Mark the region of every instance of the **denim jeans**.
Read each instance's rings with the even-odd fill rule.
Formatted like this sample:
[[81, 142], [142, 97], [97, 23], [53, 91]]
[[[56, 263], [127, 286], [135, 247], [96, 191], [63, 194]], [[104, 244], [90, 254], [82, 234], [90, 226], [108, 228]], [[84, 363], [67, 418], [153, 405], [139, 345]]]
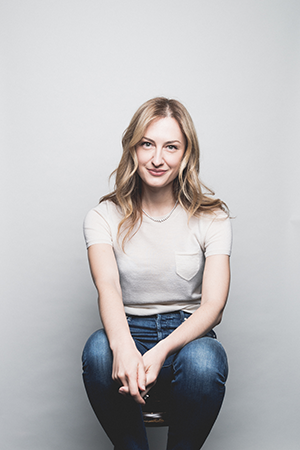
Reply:
[[[217, 417], [223, 401], [228, 370], [226, 353], [212, 329], [206, 336], [195, 340], [184, 346], [181, 350], [167, 358], [159, 374], [156, 385], [151, 389], [161, 389], [169, 392], [168, 410], [169, 428], [167, 450], [197, 450], [201, 448], [209, 433]], [[97, 417], [114, 446], [115, 450], [149, 450], [145, 428], [142, 415], [141, 406], [129, 397], [124, 397], [118, 393], [119, 386], [112, 379], [112, 354], [104, 329], [95, 332], [86, 343], [83, 353], [83, 377], [85, 386], [90, 402]], [[173, 313], [161, 314], [150, 316], [128, 316], [127, 318], [132, 336], [140, 353], [143, 354], [160, 340], [165, 338], [187, 318], [190, 314], [181, 311]]]

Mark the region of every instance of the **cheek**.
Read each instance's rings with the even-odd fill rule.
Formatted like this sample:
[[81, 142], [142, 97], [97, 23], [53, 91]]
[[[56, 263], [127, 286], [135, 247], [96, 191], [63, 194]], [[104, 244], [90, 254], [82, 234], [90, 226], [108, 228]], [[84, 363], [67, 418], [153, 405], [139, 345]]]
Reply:
[[146, 160], [144, 152], [137, 150], [136, 153], [138, 164], [139, 166], [144, 164], [145, 162], [145, 158]]
[[183, 155], [177, 155], [175, 156], [174, 154], [174, 159], [173, 157], [171, 162], [170, 160], [170, 164], [175, 170], [179, 170], [180, 166], [182, 161]]

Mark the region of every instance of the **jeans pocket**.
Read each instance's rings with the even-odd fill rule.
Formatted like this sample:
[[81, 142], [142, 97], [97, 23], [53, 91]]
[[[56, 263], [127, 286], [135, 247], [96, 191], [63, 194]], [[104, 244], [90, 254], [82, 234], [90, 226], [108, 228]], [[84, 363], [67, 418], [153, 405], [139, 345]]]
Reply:
[[200, 267], [200, 257], [198, 252], [196, 253], [176, 253], [175, 256], [176, 268], [176, 272], [179, 276], [187, 281], [191, 280], [198, 272]]

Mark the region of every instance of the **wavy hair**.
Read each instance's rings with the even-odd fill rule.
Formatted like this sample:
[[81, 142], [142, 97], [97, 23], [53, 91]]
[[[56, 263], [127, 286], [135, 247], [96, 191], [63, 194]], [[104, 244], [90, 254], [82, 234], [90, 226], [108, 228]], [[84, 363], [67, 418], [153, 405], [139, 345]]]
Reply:
[[186, 147], [177, 178], [173, 182], [173, 189], [174, 197], [188, 213], [189, 219], [193, 216], [198, 216], [203, 212], [211, 213], [217, 209], [221, 209], [228, 214], [227, 205], [219, 199], [213, 198], [214, 192], [199, 181], [199, 158], [200, 154], [197, 134], [191, 117], [187, 110], [179, 101], [162, 97], [158, 97], [145, 102], [135, 113], [128, 127], [123, 134], [122, 140], [123, 152], [118, 168], [110, 175], [115, 175], [115, 184], [113, 192], [101, 198], [100, 202], [110, 200], [120, 208], [123, 214], [123, 218], [119, 225], [118, 234], [123, 236], [122, 246], [124, 250], [124, 243], [137, 232], [142, 222], [142, 186], [140, 177], [137, 171], [138, 167], [136, 152], [136, 146], [144, 136], [146, 129], [152, 121], [159, 118], [170, 117], [177, 121], [186, 140]]

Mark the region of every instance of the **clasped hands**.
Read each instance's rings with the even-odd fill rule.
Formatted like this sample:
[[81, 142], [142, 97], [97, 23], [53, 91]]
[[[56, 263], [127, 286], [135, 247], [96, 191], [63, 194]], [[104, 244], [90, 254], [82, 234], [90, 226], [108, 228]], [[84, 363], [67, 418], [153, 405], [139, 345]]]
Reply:
[[143, 355], [140, 354], [136, 347], [124, 350], [124, 348], [114, 353], [113, 364], [112, 378], [121, 385], [118, 392], [123, 395], [130, 395], [138, 404], [145, 404], [144, 397], [154, 385], [166, 357], [157, 344]]

